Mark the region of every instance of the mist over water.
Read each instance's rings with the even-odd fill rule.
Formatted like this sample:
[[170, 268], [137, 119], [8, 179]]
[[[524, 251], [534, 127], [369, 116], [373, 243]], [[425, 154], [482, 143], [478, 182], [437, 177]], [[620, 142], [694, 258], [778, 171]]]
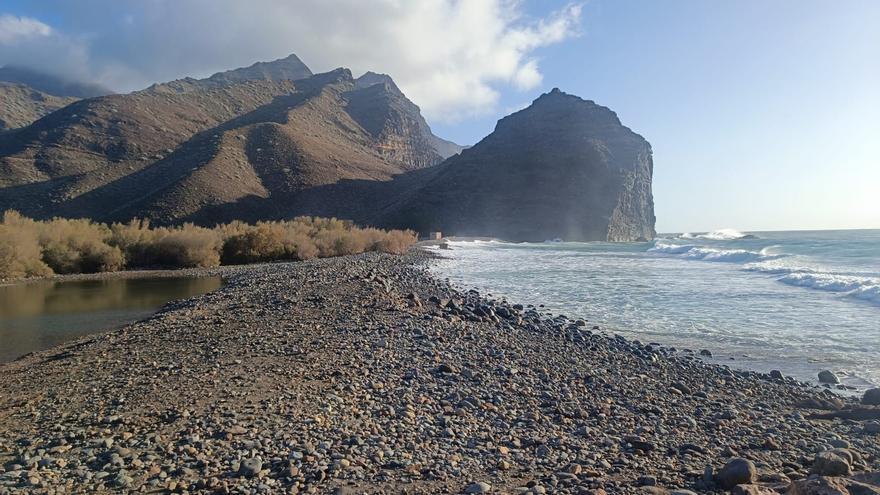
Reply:
[[880, 230], [795, 232], [765, 232], [745, 234], [728, 229], [709, 233], [662, 235], [651, 242], [622, 244], [604, 243], [549, 243], [451, 242], [451, 250], [438, 251], [448, 259], [439, 261], [432, 269], [461, 287], [477, 289], [514, 302], [545, 305], [553, 313], [585, 318], [628, 337], [683, 348], [712, 350], [717, 361], [739, 368], [766, 371], [777, 369], [800, 379], [815, 381], [818, 370], [831, 369], [837, 373], [845, 384], [860, 388], [880, 384]]

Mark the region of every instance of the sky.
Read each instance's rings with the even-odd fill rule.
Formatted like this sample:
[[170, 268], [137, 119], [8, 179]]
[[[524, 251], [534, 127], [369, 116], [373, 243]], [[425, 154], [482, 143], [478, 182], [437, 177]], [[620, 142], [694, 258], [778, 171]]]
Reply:
[[182, 76], [206, 76], [214, 72], [295, 53], [317, 73], [345, 65], [357, 75], [367, 70], [388, 73], [423, 112], [437, 135], [471, 145], [493, 130], [496, 120], [528, 104], [553, 86], [614, 109], [623, 123], [650, 141], [654, 151], [654, 191], [658, 231], [761, 230], [880, 228], [880, 2], [873, 0], [664, 0], [586, 0], [579, 2], [547, 0], [377, 0], [365, 3], [359, 0], [149, 0], [0, 0], [0, 64], [23, 64], [101, 83], [117, 91], [129, 91]]

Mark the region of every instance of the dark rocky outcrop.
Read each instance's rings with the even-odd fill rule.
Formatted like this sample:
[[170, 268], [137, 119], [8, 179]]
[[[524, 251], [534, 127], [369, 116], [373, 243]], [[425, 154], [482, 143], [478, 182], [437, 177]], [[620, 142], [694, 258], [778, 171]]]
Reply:
[[411, 227], [421, 231], [440, 230], [451, 234], [471, 236], [493, 236], [510, 240], [542, 241], [546, 239], [632, 241], [655, 236], [652, 191], [652, 149], [646, 140], [621, 124], [616, 114], [607, 108], [555, 89], [538, 98], [531, 106], [499, 121], [494, 132], [473, 147], [446, 161], [427, 183], [389, 208], [383, 223]]

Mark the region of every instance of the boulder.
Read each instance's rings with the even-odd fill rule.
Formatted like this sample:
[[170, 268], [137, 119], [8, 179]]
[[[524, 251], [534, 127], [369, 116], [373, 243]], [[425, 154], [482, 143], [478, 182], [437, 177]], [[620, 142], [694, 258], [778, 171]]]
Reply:
[[716, 481], [721, 487], [729, 490], [740, 484], [751, 484], [757, 479], [757, 472], [755, 466], [751, 461], [740, 458], [733, 458], [720, 470], [716, 476]]
[[880, 388], [874, 388], [866, 391], [863, 396], [861, 402], [866, 405], [880, 405]]
[[835, 451], [825, 451], [817, 454], [811, 467], [810, 472], [822, 476], [841, 476], [850, 474], [851, 470], [851, 458], [848, 459], [843, 453]]
[[837, 375], [832, 372], [828, 370], [823, 370], [818, 373], [818, 378], [820, 383], [829, 384], [839, 384], [840, 380]]

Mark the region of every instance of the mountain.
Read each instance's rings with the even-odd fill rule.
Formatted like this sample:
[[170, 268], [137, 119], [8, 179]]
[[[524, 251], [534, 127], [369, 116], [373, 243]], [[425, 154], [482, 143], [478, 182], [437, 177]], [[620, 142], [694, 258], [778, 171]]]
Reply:
[[74, 97], [60, 97], [48, 94], [19, 83], [0, 82], [0, 130], [12, 129], [26, 126], [46, 115], [75, 101]]
[[228, 84], [251, 80], [270, 80], [274, 81], [303, 79], [312, 76], [312, 72], [294, 53], [288, 57], [270, 62], [258, 62], [248, 67], [216, 73], [206, 80], [217, 84]]
[[621, 123], [612, 110], [555, 89], [537, 98], [530, 107], [501, 119], [491, 134], [468, 150], [435, 136], [415, 104], [408, 100], [389, 76], [370, 72], [355, 79], [347, 68], [314, 75], [294, 56], [198, 79], [188, 78], [156, 85], [127, 95], [111, 95], [74, 102], [25, 127], [0, 133], [0, 209], [15, 208], [32, 217], [88, 217], [107, 222], [141, 217], [162, 225], [190, 221], [207, 225], [234, 220], [282, 219], [300, 215], [334, 216], [376, 226], [412, 228], [422, 232], [438, 230], [451, 235], [497, 237], [512, 240], [542, 241], [546, 239], [630, 241], [654, 237], [654, 215], [651, 185], [653, 169], [651, 144]]
[[110, 90], [99, 85], [72, 80], [56, 75], [46, 73], [24, 67], [8, 65], [0, 68], [0, 81], [24, 85], [46, 94], [58, 97], [88, 98], [112, 94]]
[[215, 89], [239, 83], [250, 81], [291, 81], [308, 78], [314, 74], [294, 53], [287, 57], [269, 62], [257, 62], [248, 67], [234, 69], [216, 73], [209, 77], [203, 79], [185, 78], [169, 82], [152, 85], [147, 91], [164, 92], [185, 92], [198, 89]]
[[654, 212], [651, 185], [653, 167], [651, 146], [644, 138], [622, 125], [616, 114], [607, 108], [555, 89], [535, 100], [531, 106], [499, 121], [494, 132], [473, 147], [443, 163], [424, 184], [397, 198], [376, 220], [384, 225], [412, 227], [422, 232], [436, 230], [464, 236], [492, 236], [511, 240], [542, 241], [546, 239], [629, 241], [654, 238]]
[[[455, 145], [434, 136], [415, 105], [408, 100], [387, 76], [376, 83], [371, 76], [355, 79], [346, 68], [293, 81], [271, 79], [289, 74], [297, 59], [289, 57], [280, 61], [258, 64], [201, 80], [187, 79], [156, 85], [138, 92], [79, 101], [19, 130], [0, 134], [0, 209], [15, 208], [30, 216], [86, 216], [101, 220], [121, 220], [135, 216], [148, 217], [163, 224], [192, 219], [208, 223], [247, 215], [251, 218], [286, 215], [292, 210], [285, 205], [307, 197], [299, 192], [345, 180], [389, 181], [395, 175], [440, 163]], [[246, 205], [258, 199], [268, 199], [257, 208], [249, 210]]]

